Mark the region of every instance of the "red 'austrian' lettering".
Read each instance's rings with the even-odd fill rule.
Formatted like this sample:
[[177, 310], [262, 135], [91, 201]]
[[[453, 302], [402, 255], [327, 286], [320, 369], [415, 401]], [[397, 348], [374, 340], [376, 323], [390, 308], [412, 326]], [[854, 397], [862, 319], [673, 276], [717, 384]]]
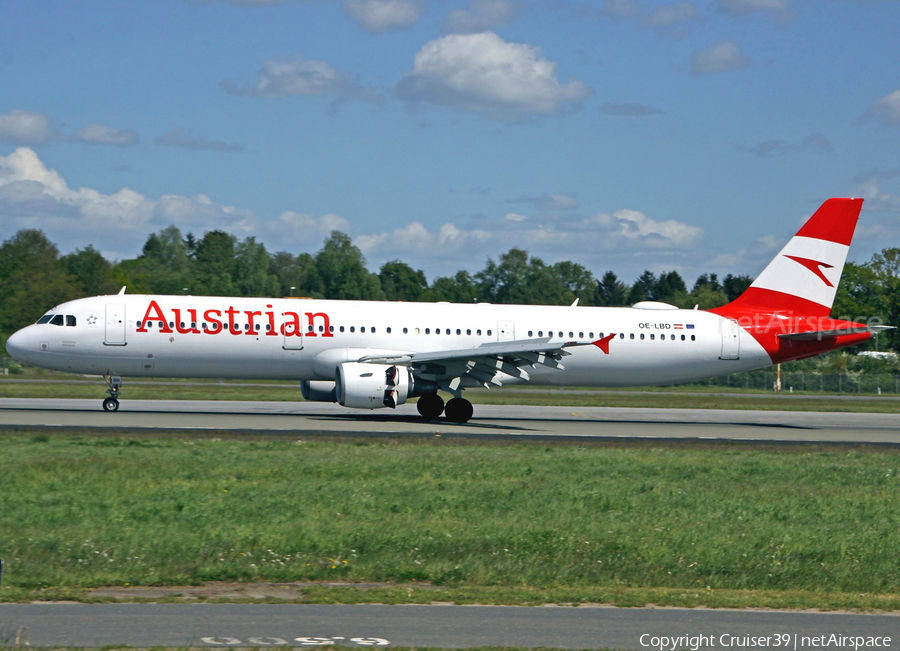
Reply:
[[[301, 314], [290, 311], [282, 312], [281, 324], [276, 324], [276, 315], [271, 304], [266, 304], [266, 310], [240, 310], [232, 306], [222, 309], [208, 309], [203, 312], [202, 330], [198, 320], [196, 307], [184, 310], [189, 320], [183, 319], [183, 308], [171, 308], [171, 319], [167, 317], [164, 310], [156, 300], [151, 300], [136, 331], [142, 333], [151, 332], [152, 322], [158, 322], [158, 332], [169, 334], [175, 332], [182, 334], [218, 334], [226, 331], [233, 335], [259, 335], [265, 322], [265, 336], [300, 336], [304, 334]], [[306, 312], [306, 337], [333, 337], [329, 315], [324, 312]]]

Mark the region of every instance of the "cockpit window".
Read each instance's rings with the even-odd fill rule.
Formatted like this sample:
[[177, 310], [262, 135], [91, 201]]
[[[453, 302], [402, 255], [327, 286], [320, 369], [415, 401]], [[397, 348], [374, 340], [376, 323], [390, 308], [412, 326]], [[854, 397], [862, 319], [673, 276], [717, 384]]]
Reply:
[[72, 315], [66, 315], [65, 320], [66, 318], [66, 326], [73, 327], [76, 325], [76, 318]]
[[52, 317], [49, 322], [51, 325], [62, 326], [64, 323], [64, 316], [61, 314], [57, 314]]
[[44, 324], [50, 321], [53, 316], [52, 314], [44, 314], [37, 322], [37, 324]]

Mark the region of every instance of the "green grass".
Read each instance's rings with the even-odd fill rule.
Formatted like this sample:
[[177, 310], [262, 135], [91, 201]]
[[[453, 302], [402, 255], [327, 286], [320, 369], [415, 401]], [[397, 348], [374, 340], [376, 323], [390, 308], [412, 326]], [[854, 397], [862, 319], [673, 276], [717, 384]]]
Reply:
[[0, 555], [7, 562], [2, 599], [85, 598], [84, 588], [109, 585], [179, 585], [210, 581], [337, 581], [427, 584], [428, 588], [389, 587], [373, 590], [310, 588], [304, 599], [311, 601], [447, 601], [500, 603], [589, 602], [900, 609], [900, 452], [888, 449], [626, 445], [592, 446], [389, 441], [381, 443], [160, 436], [133, 438], [8, 433], [0, 436]]

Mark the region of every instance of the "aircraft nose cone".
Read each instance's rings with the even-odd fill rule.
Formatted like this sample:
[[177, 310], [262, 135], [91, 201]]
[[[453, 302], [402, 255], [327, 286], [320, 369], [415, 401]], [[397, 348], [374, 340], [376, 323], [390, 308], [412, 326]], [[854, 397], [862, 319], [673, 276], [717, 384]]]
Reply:
[[7, 339], [6, 346], [7, 352], [15, 359], [24, 363], [27, 360], [28, 336], [24, 329], [16, 332]]

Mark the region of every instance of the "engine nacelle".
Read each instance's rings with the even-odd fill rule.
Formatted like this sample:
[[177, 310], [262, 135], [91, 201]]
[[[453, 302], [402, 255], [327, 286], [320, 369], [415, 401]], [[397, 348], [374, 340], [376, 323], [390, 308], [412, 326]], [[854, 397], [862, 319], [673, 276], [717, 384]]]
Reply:
[[337, 401], [343, 406], [352, 408], [373, 409], [388, 407], [393, 408], [404, 403], [413, 394], [414, 380], [410, 369], [405, 366], [348, 362], [337, 366], [335, 386]]
[[301, 381], [301, 393], [304, 399], [308, 401], [327, 402], [337, 402], [336, 391], [336, 384], [332, 381]]

